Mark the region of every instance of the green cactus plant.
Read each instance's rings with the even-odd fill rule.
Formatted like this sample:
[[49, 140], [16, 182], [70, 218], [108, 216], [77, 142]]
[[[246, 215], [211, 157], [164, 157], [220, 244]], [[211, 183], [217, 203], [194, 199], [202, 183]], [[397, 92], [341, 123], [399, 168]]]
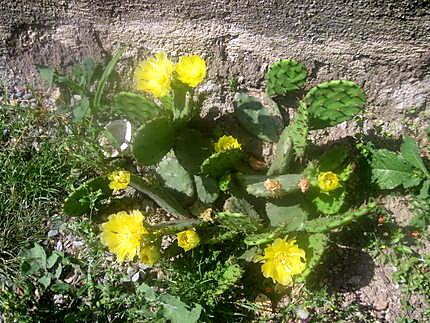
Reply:
[[205, 137], [201, 132], [194, 129], [189, 129], [185, 128], [179, 132], [175, 142], [174, 148], [175, 154], [177, 158], [183, 167], [192, 174], [197, 175], [200, 173], [200, 168], [202, 163], [206, 159], [212, 154], [213, 150], [213, 145], [209, 138]]
[[194, 175], [194, 180], [196, 187], [197, 195], [199, 199], [202, 203], [207, 204], [213, 203], [218, 199], [220, 191], [218, 187], [218, 183], [217, 180], [211, 177], [207, 176], [198, 176]]
[[306, 67], [302, 64], [292, 59], [284, 59], [286, 60], [281, 60], [271, 65], [266, 75], [266, 79], [267, 83], [266, 88], [267, 93], [271, 96], [280, 95], [284, 95], [289, 92], [301, 89], [306, 81], [308, 73]]
[[296, 116], [290, 125], [285, 128], [281, 134], [279, 142], [277, 143], [275, 152], [274, 159], [268, 171], [267, 175], [270, 176], [285, 174], [288, 169], [289, 165], [293, 158], [293, 152], [295, 153], [295, 157], [301, 160], [304, 156], [307, 143], [308, 130], [308, 114], [306, 106], [300, 102]]
[[231, 196], [225, 201], [224, 206], [224, 211], [232, 213], [242, 213], [254, 218], [260, 218], [260, 216], [255, 209], [252, 204], [247, 201], [247, 200], [233, 196]]
[[157, 163], [169, 152], [173, 145], [176, 131], [170, 119], [168, 118], [158, 118], [150, 121], [141, 126], [135, 136], [132, 145], [132, 151], [134, 156], [139, 163], [143, 165], [152, 165]]
[[126, 117], [129, 121], [135, 124], [141, 124], [149, 120], [151, 120], [159, 116], [164, 112], [161, 107], [157, 105], [151, 100], [142, 95], [129, 92], [120, 92], [114, 97], [113, 110], [115, 112], [122, 116]]
[[227, 171], [235, 167], [235, 166], [240, 160], [242, 156], [242, 153], [240, 149], [232, 149], [223, 151], [213, 154], [204, 161], [201, 166], [201, 173], [216, 178], [218, 178], [223, 175]]
[[[280, 117], [273, 114], [260, 102], [254, 97], [241, 93], [237, 99], [235, 111], [235, 116], [242, 127], [255, 136], [260, 139], [266, 141], [276, 142], [279, 137], [279, 127], [281, 124]], [[276, 103], [272, 102], [275, 106]]]
[[286, 225], [286, 230], [293, 231], [300, 231], [303, 227], [306, 220], [307, 220], [308, 214], [302, 207], [301, 204], [285, 205], [276, 205], [278, 204], [268, 202], [266, 205], [266, 212], [269, 219], [271, 227], [276, 227], [280, 225]]
[[350, 119], [354, 116], [362, 111], [366, 101], [366, 97], [363, 91], [355, 82], [344, 80], [332, 80], [334, 81], [324, 82], [313, 88], [307, 93], [303, 100], [308, 109], [309, 115], [309, 124], [312, 129], [318, 129], [333, 126], [337, 124]]
[[184, 194], [186, 197], [191, 198], [194, 196], [194, 184], [193, 180], [191, 176], [182, 166], [175, 157], [171, 156], [166, 156], [158, 165], [157, 172], [163, 180], [166, 187], [172, 189], [177, 192]]
[[261, 175], [237, 175], [237, 179], [246, 190], [250, 194], [257, 197], [268, 198], [279, 198], [292, 193], [300, 191], [299, 184], [303, 177], [303, 174], [286, 174], [282, 175], [273, 177], [269, 177]]
[[167, 191], [162, 189], [160, 185], [156, 183], [152, 183], [146, 179], [132, 174], [131, 176], [130, 185], [132, 187], [138, 191], [146, 195], [150, 198], [162, 208], [166, 211], [182, 219], [189, 218], [189, 214], [184, 208], [180, 202], [172, 195]]

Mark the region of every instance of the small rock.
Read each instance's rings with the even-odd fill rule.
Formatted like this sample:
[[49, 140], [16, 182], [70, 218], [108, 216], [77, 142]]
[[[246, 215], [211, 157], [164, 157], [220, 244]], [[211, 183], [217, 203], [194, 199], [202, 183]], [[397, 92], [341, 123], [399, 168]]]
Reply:
[[47, 234], [49, 238], [53, 237], [58, 235], [58, 230], [49, 230]]

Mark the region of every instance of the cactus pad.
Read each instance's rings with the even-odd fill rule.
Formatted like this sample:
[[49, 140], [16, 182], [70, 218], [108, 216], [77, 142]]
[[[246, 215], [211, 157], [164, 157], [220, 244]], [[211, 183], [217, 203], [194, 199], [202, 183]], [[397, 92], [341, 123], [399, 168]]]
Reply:
[[257, 197], [270, 198], [278, 198], [294, 192], [298, 192], [300, 188], [299, 187], [299, 181], [303, 178], [303, 174], [288, 174], [275, 177], [268, 177], [256, 175], [237, 175], [240, 184], [245, 187], [248, 193]]
[[224, 174], [228, 170], [234, 168], [239, 161], [242, 155], [241, 149], [231, 149], [229, 150], [223, 151], [213, 154], [202, 163], [201, 168], [201, 172], [214, 178], [218, 178]]
[[218, 182], [214, 179], [210, 177], [204, 176], [194, 176], [194, 179], [196, 187], [197, 194], [200, 201], [205, 204], [209, 204], [215, 202], [219, 196], [219, 193]]
[[308, 73], [306, 67], [302, 64], [296, 61], [291, 59], [281, 60], [273, 64], [269, 69], [266, 75], [267, 84], [266, 89], [267, 93], [271, 96], [278, 95], [284, 95], [289, 92], [301, 89], [306, 81]]
[[161, 161], [158, 166], [157, 171], [164, 181], [165, 185], [173, 190], [183, 194], [188, 197], [192, 198], [194, 194], [194, 184], [193, 180], [191, 176], [181, 165], [176, 158], [172, 157], [167, 157]]
[[[271, 112], [260, 102], [254, 97], [242, 93], [239, 96], [236, 104], [235, 115], [240, 125], [250, 133], [262, 140], [274, 142], [278, 140], [279, 136], [280, 117]], [[273, 105], [277, 105], [272, 100]]]
[[366, 97], [363, 91], [355, 82], [343, 80], [335, 80], [320, 84], [309, 91], [304, 98], [304, 102], [308, 108], [310, 123], [310, 127], [313, 129], [318, 129], [335, 125], [342, 122], [350, 119], [355, 115], [361, 112], [366, 102]]
[[192, 129], [185, 129], [180, 130], [174, 146], [175, 155], [183, 167], [188, 171], [193, 174], [200, 174], [200, 167], [204, 160], [208, 158], [213, 151], [213, 145], [209, 138], [205, 137], [202, 133], [196, 130]]
[[175, 129], [173, 126], [172, 121], [168, 118], [158, 118], [142, 125], [137, 132], [133, 141], [132, 148], [133, 154], [138, 162], [143, 165], [152, 165], [158, 163], [170, 150], [174, 143]]

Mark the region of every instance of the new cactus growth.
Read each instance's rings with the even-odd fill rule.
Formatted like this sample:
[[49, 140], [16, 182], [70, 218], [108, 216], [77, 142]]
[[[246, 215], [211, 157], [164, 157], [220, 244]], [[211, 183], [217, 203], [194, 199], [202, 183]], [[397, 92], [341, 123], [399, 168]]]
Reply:
[[267, 93], [271, 96], [278, 95], [284, 95], [289, 92], [301, 89], [306, 81], [308, 72], [305, 66], [295, 60], [291, 59], [287, 59], [285, 60], [281, 60], [273, 64], [269, 69], [266, 75], [266, 79], [267, 83], [266, 88]]
[[310, 127], [313, 129], [318, 129], [333, 126], [337, 124], [350, 119], [357, 114], [361, 112], [366, 102], [366, 97], [363, 91], [355, 82], [343, 80], [333, 80], [335, 81], [324, 82], [313, 88], [306, 94], [303, 101], [307, 106], [309, 114]]
[[231, 149], [229, 150], [223, 151], [213, 154], [203, 162], [201, 166], [201, 170], [202, 174], [205, 174], [217, 178], [223, 175], [227, 171], [235, 166], [240, 160], [242, 153], [240, 149]]

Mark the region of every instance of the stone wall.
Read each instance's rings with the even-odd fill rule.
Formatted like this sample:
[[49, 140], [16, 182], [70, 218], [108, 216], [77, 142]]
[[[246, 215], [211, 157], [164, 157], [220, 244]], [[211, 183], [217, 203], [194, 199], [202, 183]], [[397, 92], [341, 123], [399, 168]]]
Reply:
[[244, 87], [258, 87], [262, 85], [264, 73], [270, 63], [280, 58], [293, 57], [305, 63], [311, 72], [312, 84], [335, 78], [353, 79], [363, 86], [369, 98], [367, 109], [370, 113], [369, 122], [376, 121], [393, 133], [422, 130], [429, 122], [430, 70], [430, 0], [407, 1], [361, 0], [294, 1], [288, 0], [183, 0], [126, 0], [120, 1], [84, 0], [0, 0], [0, 80], [15, 78], [28, 85], [39, 87], [43, 85], [32, 66], [36, 63], [65, 67], [89, 55], [99, 59], [123, 44], [129, 45], [125, 60], [131, 65], [146, 54], [164, 50], [174, 56], [186, 53], [199, 53], [209, 61], [210, 78], [223, 85], [231, 78], [238, 79]]

